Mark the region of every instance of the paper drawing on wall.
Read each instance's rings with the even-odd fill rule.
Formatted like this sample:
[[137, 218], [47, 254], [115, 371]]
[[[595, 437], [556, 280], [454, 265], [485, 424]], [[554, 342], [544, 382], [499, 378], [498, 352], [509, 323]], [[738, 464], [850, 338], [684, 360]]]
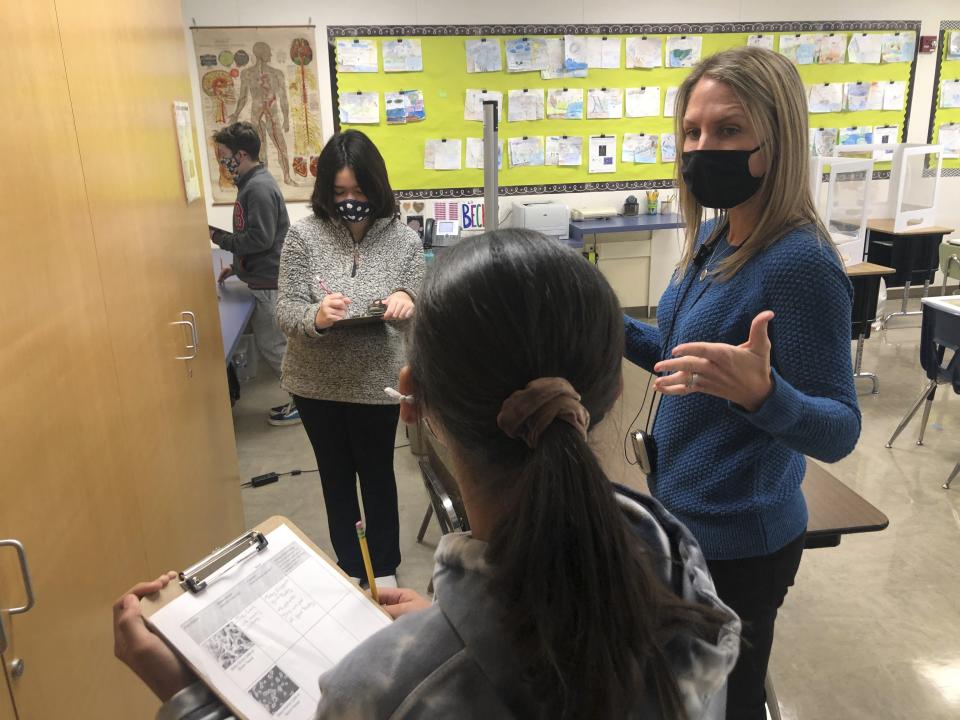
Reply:
[[235, 121], [248, 121], [256, 127], [261, 140], [260, 158], [264, 166], [277, 180], [286, 201], [306, 201], [312, 193], [311, 170], [322, 147], [322, 138], [314, 27], [236, 28], [194, 28], [193, 33], [203, 99], [201, 114], [211, 176], [211, 195], [215, 204], [232, 203], [237, 193], [232, 179], [217, 163], [211, 135], [222, 127]]
[[554, 166], [579, 166], [582, 162], [582, 144], [583, 138], [578, 136], [546, 136], [545, 165]]
[[662, 66], [662, 38], [650, 38], [643, 37], [628, 37], [626, 44], [626, 68], [653, 68]]
[[940, 102], [940, 108], [960, 108], [960, 80], [945, 80], [941, 83]]
[[676, 161], [676, 138], [674, 133], [665, 133], [661, 135], [661, 162], [667, 163]]
[[467, 67], [467, 73], [496, 72], [502, 71], [502, 63], [499, 38], [482, 38], [467, 40], [465, 44]]
[[848, 57], [850, 63], [871, 64], [879, 64], [881, 61], [882, 44], [883, 36], [878, 34], [858, 33], [854, 33], [851, 37], [848, 47]]
[[702, 36], [681, 36], [667, 38], [666, 45], [667, 66], [673, 68], [692, 67], [700, 61], [702, 49]]
[[573, 77], [587, 77], [587, 68], [571, 70], [567, 70], [565, 65], [564, 48], [564, 38], [545, 38], [545, 68], [541, 70], [541, 75], [542, 79], [555, 79]]
[[949, 33], [949, 39], [947, 45], [947, 60], [960, 60], [960, 30], [954, 30]]
[[546, 117], [552, 119], [562, 119], [577, 120], [582, 119], [584, 106], [584, 94], [582, 88], [561, 88], [555, 89], [551, 88], [547, 92], [547, 98]]
[[946, 123], [939, 126], [938, 139], [938, 144], [944, 145], [944, 158], [960, 158], [960, 123]]
[[810, 136], [809, 140], [810, 154], [816, 156], [827, 157], [833, 155], [838, 141], [839, 131], [837, 128], [811, 128], [809, 131]]

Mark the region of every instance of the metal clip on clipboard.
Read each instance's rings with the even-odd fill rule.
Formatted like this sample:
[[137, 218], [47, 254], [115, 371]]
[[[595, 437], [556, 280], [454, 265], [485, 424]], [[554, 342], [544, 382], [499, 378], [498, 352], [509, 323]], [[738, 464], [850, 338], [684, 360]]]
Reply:
[[264, 534], [256, 530], [252, 530], [237, 538], [227, 545], [216, 550], [210, 555], [179, 573], [180, 585], [195, 595], [207, 587], [207, 580], [213, 575], [228, 565], [240, 562], [252, 547], [257, 553], [267, 547], [268, 542]]

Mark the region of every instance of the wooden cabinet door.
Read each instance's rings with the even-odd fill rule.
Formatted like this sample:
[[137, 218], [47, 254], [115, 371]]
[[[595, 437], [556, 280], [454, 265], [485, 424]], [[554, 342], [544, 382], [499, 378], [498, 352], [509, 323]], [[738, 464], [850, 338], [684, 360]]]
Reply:
[[[39, 0], [0, 4], [0, 36], [13, 51], [0, 54], [0, 69], [10, 102], [1, 139], [0, 227], [6, 271], [0, 287], [0, 323], [5, 341], [0, 349], [0, 412], [4, 466], [0, 474], [0, 537], [21, 540], [29, 558], [38, 605], [8, 622], [9, 645], [3, 660], [23, 659], [26, 672], [9, 682], [18, 719], [151, 717], [158, 703], [133, 674], [112, 656], [110, 605], [132, 583], [187, 563], [241, 530], [238, 476], [202, 204], [184, 205], [171, 102], [190, 98], [181, 20], [176, 4], [129, 0], [101, 2]], [[0, 608], [21, 604], [22, 585], [13, 553], [0, 553]], [[180, 319], [180, 310], [193, 310], [199, 322], [200, 354], [189, 373], [180, 355], [187, 335], [169, 322]]]
[[[157, 703], [130, 672], [112, 657], [110, 606], [119, 593], [146, 573], [138, 507], [129, 490], [133, 475], [118, 412], [119, 392], [98, 265], [53, 0], [0, 3], [0, 35], [11, 52], [0, 53], [0, 71], [11, 103], [0, 138], [0, 187], [0, 233], [5, 271], [0, 288], [0, 326], [4, 330], [0, 356], [0, 415], [3, 467], [0, 471], [0, 539], [17, 538], [27, 551], [37, 603], [28, 613], [5, 618], [9, 644], [3, 660], [23, 659], [24, 675], [10, 680], [20, 720], [66, 717], [83, 718], [150, 717]], [[0, 547], [0, 609], [24, 604], [23, 582], [14, 550]], [[0, 672], [0, 708], [7, 706], [7, 681]]]
[[[0, 720], [17, 720], [7, 681], [3, 672], [0, 672]], [[3, 662], [3, 666], [6, 667], [5, 657], [0, 653], [0, 662]]]
[[[235, 445], [204, 204], [199, 201], [186, 205], [173, 116], [173, 102], [191, 99], [183, 25], [178, 4], [148, 0], [58, 0], [57, 7], [64, 55], [110, 332], [110, 342], [120, 390], [123, 437], [135, 452], [135, 476], [130, 479], [138, 499], [150, 575], [184, 566], [243, 531]], [[174, 359], [185, 354], [188, 335], [184, 326], [173, 326], [186, 311], [196, 317], [199, 345], [197, 358], [188, 362]]]

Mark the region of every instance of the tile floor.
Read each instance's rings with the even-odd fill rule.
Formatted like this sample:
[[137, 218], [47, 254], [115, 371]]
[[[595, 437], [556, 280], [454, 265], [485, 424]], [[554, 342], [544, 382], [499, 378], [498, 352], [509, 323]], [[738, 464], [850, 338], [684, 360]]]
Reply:
[[[915, 445], [919, 415], [889, 451], [883, 445], [926, 382], [918, 363], [919, 317], [894, 319], [888, 332], [876, 333], [866, 344], [863, 366], [880, 374], [880, 395], [869, 395], [869, 381], [860, 382], [863, 432], [855, 453], [829, 468], [833, 474], [888, 515], [891, 525], [884, 532], [845, 537], [839, 547], [806, 551], [798, 578], [781, 611], [771, 666], [784, 720], [948, 719], [960, 717], [960, 480], [950, 492], [940, 487], [960, 456], [960, 398], [942, 388], [933, 406], [923, 448]], [[285, 399], [274, 379], [262, 373], [246, 385], [234, 412], [241, 479], [266, 472], [316, 467], [302, 427], [272, 428], [266, 424], [265, 409]], [[403, 562], [398, 573], [401, 584], [423, 590], [426, 586], [439, 533], [435, 520], [421, 545], [415, 539], [427, 503], [416, 461], [406, 447], [396, 450]], [[290, 517], [324, 549], [331, 551], [317, 474], [303, 474], [263, 488], [242, 491], [248, 526], [276, 513]], [[630, 484], [638, 482], [638, 471], [623, 461], [622, 436], [640, 405], [647, 374], [625, 363], [625, 395], [594, 434], [594, 442], [612, 479]], [[402, 426], [396, 439], [399, 447], [407, 442]]]

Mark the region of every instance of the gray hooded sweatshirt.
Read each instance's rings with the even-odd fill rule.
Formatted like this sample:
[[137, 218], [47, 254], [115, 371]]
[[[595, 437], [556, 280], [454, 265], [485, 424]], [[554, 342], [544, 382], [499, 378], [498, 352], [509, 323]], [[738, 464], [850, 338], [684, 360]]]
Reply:
[[[435, 603], [430, 609], [404, 616], [366, 640], [318, 680], [322, 696], [316, 714], [316, 719], [405, 720], [448, 718], [487, 720], [530, 717], [536, 713], [537, 699], [522, 682], [499, 620], [500, 604], [489, 588], [490, 568], [485, 559], [486, 544], [465, 534], [452, 534], [442, 537], [435, 555]], [[689, 720], [722, 720], [725, 713], [727, 676], [737, 660], [740, 638], [740, 621], [717, 597], [701, 551], [692, 534], [655, 500], [617, 486], [617, 500], [636, 531], [660, 560], [658, 569], [664, 581], [685, 599], [729, 613], [731, 619], [721, 628], [716, 644], [691, 636], [677, 636], [668, 647], [671, 665]], [[181, 691], [160, 709], [156, 720], [220, 720], [233, 717], [202, 684], [196, 683]], [[661, 711], [643, 702], [629, 717], [662, 720]]]

